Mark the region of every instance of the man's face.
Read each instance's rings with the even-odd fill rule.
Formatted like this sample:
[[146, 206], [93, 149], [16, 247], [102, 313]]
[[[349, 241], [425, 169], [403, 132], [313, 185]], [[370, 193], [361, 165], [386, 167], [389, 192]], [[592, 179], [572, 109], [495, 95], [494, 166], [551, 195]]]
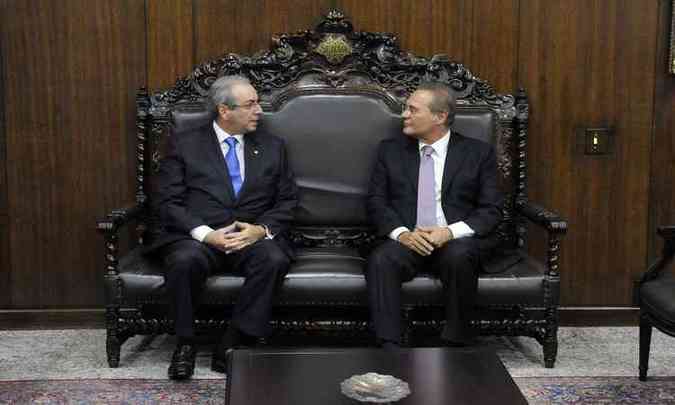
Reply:
[[259, 118], [262, 111], [256, 90], [250, 84], [237, 84], [232, 89], [233, 95], [237, 106], [232, 108], [223, 105], [219, 106], [219, 114], [226, 124], [229, 130], [234, 134], [243, 134], [254, 131], [257, 127]]
[[429, 91], [423, 90], [418, 90], [411, 94], [406, 102], [405, 109], [402, 114], [403, 122], [404, 125], [403, 130], [404, 134], [416, 138], [422, 138], [433, 131], [433, 129], [440, 125], [443, 125], [444, 115], [432, 113], [429, 107], [433, 98], [433, 94]]

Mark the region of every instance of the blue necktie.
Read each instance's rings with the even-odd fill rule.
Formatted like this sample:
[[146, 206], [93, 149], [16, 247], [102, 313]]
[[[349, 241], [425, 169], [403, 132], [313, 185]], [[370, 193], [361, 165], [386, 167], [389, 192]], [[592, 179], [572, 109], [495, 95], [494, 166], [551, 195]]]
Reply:
[[236, 152], [236, 146], [238, 142], [234, 136], [231, 136], [227, 138], [226, 137], [225, 142], [229, 147], [225, 157], [226, 162], [231, 180], [235, 196], [237, 196], [241, 188], [242, 184], [242, 180], [239, 163]]

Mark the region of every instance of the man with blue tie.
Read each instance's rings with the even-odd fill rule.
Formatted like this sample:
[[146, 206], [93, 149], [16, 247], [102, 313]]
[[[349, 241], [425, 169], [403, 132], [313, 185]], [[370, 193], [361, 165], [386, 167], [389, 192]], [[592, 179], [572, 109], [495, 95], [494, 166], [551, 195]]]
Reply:
[[498, 186], [498, 176], [495, 152], [491, 145], [464, 136], [449, 129], [454, 120], [456, 101], [453, 94], [446, 85], [436, 82], [422, 83], [408, 99], [402, 114], [404, 136], [386, 140], [380, 144], [376, 163], [372, 175], [368, 200], [368, 213], [382, 242], [369, 256], [366, 274], [371, 317], [379, 343], [385, 348], [396, 348], [401, 342], [401, 284], [414, 278], [417, 272], [424, 270], [440, 277], [444, 290], [446, 323], [441, 335], [448, 345], [466, 345], [472, 342], [474, 333], [469, 326], [476, 294], [478, 274], [482, 263], [498, 243], [494, 230], [501, 220], [502, 194]]
[[196, 351], [193, 322], [195, 305], [206, 278], [214, 272], [231, 272], [244, 276], [245, 280], [234, 307], [230, 324], [213, 354], [212, 369], [224, 373], [225, 353], [231, 347], [252, 342], [268, 334], [272, 300], [277, 286], [286, 273], [293, 253], [285, 233], [292, 219], [293, 210], [297, 204], [297, 189], [287, 161], [284, 143], [280, 138], [255, 133], [262, 111], [256, 91], [245, 78], [237, 76], [220, 77], [210, 88], [208, 97], [216, 116], [214, 122], [190, 132], [169, 137], [165, 156], [161, 162], [151, 203], [159, 215], [165, 231], [148, 250], [160, 253], [167, 267], [166, 282], [178, 342], [168, 372], [171, 379], [187, 379], [193, 374]]

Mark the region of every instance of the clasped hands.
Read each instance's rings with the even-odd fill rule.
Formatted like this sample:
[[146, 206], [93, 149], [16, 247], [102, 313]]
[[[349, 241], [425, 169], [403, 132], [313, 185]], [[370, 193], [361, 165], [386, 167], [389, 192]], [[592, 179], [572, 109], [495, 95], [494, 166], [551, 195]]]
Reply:
[[412, 231], [406, 231], [400, 234], [397, 240], [406, 247], [423, 256], [429, 256], [436, 248], [440, 248], [453, 238], [453, 235], [451, 231], [448, 227], [430, 226], [431, 227], [419, 227]]
[[242, 249], [258, 241], [266, 236], [266, 231], [263, 226], [237, 221], [229, 226], [217, 229], [207, 234], [203, 242], [208, 244], [213, 247], [226, 253], [234, 252]]

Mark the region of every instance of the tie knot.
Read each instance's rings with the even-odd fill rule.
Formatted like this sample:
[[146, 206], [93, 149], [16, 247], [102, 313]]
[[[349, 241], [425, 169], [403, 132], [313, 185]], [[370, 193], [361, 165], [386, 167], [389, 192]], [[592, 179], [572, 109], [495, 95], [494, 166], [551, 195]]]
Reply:
[[230, 148], [234, 148], [238, 141], [234, 136], [231, 136], [225, 139], [225, 143], [227, 143]]
[[426, 145], [422, 147], [422, 150], [423, 156], [428, 157], [430, 157], [432, 154], [434, 150], [431, 146], [427, 145]]

